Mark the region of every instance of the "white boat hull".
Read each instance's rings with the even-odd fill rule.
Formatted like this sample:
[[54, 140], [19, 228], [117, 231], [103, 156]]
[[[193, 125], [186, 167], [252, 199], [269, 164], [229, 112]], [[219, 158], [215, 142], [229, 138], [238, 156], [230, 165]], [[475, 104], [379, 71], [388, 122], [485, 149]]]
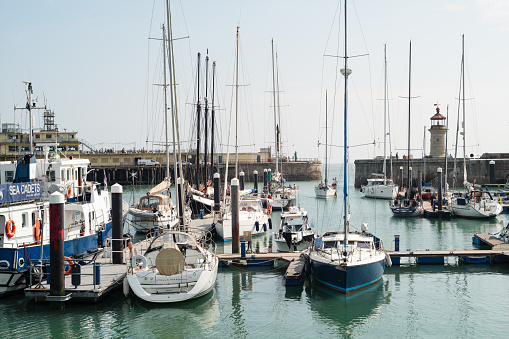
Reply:
[[315, 187], [314, 192], [315, 190], [315, 196], [318, 198], [325, 198], [325, 199], [329, 198], [333, 198], [337, 197], [337, 194], [336, 189], [335, 189], [331, 187], [325, 187], [321, 188], [319, 187]]
[[451, 208], [454, 216], [469, 218], [490, 218], [498, 216], [502, 211], [502, 205], [498, 203], [492, 203], [486, 204], [480, 203], [482, 204], [478, 204], [472, 205], [473, 204], [462, 205], [452, 204]]
[[397, 186], [387, 185], [375, 185], [373, 186], [364, 186], [361, 190], [364, 194], [364, 196], [368, 198], [383, 199], [395, 199], [397, 196], [398, 192], [398, 188]]
[[[128, 274], [126, 278], [133, 293], [139, 298], [146, 301], [156, 303], [171, 303], [180, 302], [197, 298], [207, 294], [211, 291], [215, 283], [217, 277], [218, 263], [218, 259], [215, 255], [211, 270], [196, 270], [168, 277], [164, 276], [158, 275], [160, 283], [143, 283], [142, 275], [148, 271], [140, 271], [143, 273], [138, 275], [136, 271], [134, 274]], [[199, 272], [199, 278], [193, 279], [193, 273]], [[167, 281], [163, 280], [163, 277], [167, 278]]]
[[[266, 214], [260, 213], [252, 213], [240, 211], [239, 216], [239, 235], [242, 240], [245, 231], [251, 231], [252, 236], [264, 234], [269, 227], [269, 218]], [[225, 241], [232, 241], [232, 224], [231, 215], [229, 212], [224, 219], [217, 220], [216, 223], [215, 228], [218, 235], [221, 238]], [[256, 229], [256, 225], [258, 225], [258, 230]]]
[[300, 252], [305, 250], [308, 249], [311, 244], [311, 242], [302, 242], [298, 244], [292, 244], [290, 249], [288, 246], [285, 240], [283, 239], [275, 239], [276, 246], [278, 252]]

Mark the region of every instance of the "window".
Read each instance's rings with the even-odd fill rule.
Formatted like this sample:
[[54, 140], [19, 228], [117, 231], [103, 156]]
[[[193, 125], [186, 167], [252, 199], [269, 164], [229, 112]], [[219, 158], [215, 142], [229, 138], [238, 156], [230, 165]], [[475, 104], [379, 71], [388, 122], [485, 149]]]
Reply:
[[66, 151], [66, 146], [64, 145], [59, 146], [61, 145], [57, 146], [57, 149], [60, 151]]
[[78, 147], [74, 145], [70, 145], [69, 147], [68, 145], [68, 151], [77, 151], [78, 149]]
[[30, 147], [28, 146], [21, 146], [21, 151], [28, 151], [26, 152], [30, 151]]
[[34, 150], [40, 152], [43, 150], [42, 147], [43, 146], [35, 146]]
[[18, 138], [18, 135], [8, 135], [8, 139], [15, 140], [19, 139]]
[[65, 170], [62, 169], [61, 172], [61, 179], [59, 180], [64, 181], [65, 179]]
[[50, 181], [54, 182], [55, 181], [56, 173], [54, 170], [51, 170], [49, 174], [50, 180]]
[[5, 171], [5, 178], [6, 182], [13, 182], [14, 176], [14, 171]]
[[40, 134], [35, 134], [35, 139], [40, 139]]
[[71, 134], [70, 137], [70, 139], [74, 139], [75, 135], [73, 134]]
[[120, 163], [120, 158], [113, 158], [112, 161], [113, 159], [113, 163]]
[[27, 221], [28, 217], [27, 213], [23, 213], [22, 216], [22, 226], [23, 228], [27, 226]]
[[59, 134], [57, 135], [58, 139], [63, 139], [64, 137], [64, 135], [63, 134]]
[[9, 152], [18, 152], [19, 150], [19, 146], [9, 146]]
[[46, 134], [46, 139], [52, 139], [52, 135], [50, 134]]

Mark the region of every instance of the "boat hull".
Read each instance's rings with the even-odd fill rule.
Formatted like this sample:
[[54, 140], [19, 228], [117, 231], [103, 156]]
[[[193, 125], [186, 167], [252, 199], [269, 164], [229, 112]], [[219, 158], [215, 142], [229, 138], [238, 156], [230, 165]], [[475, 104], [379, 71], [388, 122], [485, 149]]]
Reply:
[[311, 244], [311, 242], [302, 242], [298, 244], [292, 244], [290, 249], [288, 246], [285, 240], [283, 239], [275, 239], [275, 242], [277, 247], [277, 251], [280, 252], [300, 252], [306, 250]]
[[492, 204], [490, 209], [486, 209], [481, 206], [474, 207], [470, 204], [466, 205], [454, 205], [456, 204], [451, 205], [454, 216], [469, 218], [492, 218], [498, 216], [502, 211], [502, 205], [497, 203], [498, 204]]
[[359, 265], [347, 266], [343, 269], [337, 268], [336, 262], [331, 263], [330, 261], [310, 259], [310, 265], [313, 278], [318, 282], [328, 287], [343, 293], [347, 294], [371, 285], [379, 281], [382, 277], [385, 265], [385, 256], [379, 256], [380, 259], [370, 263]]
[[393, 216], [402, 217], [417, 217], [422, 215], [423, 214], [423, 210], [421, 206], [411, 207], [405, 207], [391, 206], [391, 210], [393, 214]]
[[366, 198], [385, 199], [394, 199], [397, 197], [398, 191], [398, 187], [396, 186], [382, 185], [374, 185], [376, 186], [367, 187], [363, 187], [362, 190], [363, 193]]
[[315, 187], [314, 192], [315, 190], [315, 196], [318, 198], [322, 198], [326, 199], [329, 198], [333, 198], [337, 197], [337, 194], [336, 189], [330, 188], [332, 187], [327, 188], [323, 188]]

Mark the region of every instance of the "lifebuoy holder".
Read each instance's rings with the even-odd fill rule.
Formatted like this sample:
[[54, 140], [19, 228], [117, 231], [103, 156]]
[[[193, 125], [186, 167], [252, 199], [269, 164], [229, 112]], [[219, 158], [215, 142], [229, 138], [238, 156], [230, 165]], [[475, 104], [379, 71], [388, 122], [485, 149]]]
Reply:
[[9, 238], [12, 238], [15, 234], [16, 227], [14, 221], [11, 219], [9, 219], [6, 223], [6, 233]]

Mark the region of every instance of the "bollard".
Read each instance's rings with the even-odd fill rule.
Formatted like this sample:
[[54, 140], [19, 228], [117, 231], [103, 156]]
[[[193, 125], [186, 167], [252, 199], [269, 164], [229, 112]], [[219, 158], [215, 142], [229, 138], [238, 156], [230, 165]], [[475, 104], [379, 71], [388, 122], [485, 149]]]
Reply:
[[442, 168], [438, 167], [440, 168], [437, 168], [437, 176], [438, 184], [437, 182], [438, 188], [438, 193], [437, 197], [438, 201], [438, 208], [439, 214], [441, 213], [442, 209]]
[[71, 281], [72, 285], [76, 288], [81, 284], [81, 265], [77, 263], [71, 265]]
[[112, 219], [112, 241], [111, 245], [112, 249], [112, 260], [113, 264], [123, 264], [123, 242], [122, 207], [122, 193], [123, 189], [121, 185], [115, 184], [111, 187], [112, 205], [111, 213]]
[[200, 209], [200, 219], [204, 219], [204, 210], [202, 209]]
[[490, 173], [490, 184], [494, 184], [496, 183], [495, 172], [495, 161], [491, 160], [489, 163]]
[[231, 182], [231, 212], [232, 210], [231, 216], [232, 238], [232, 253], [239, 253], [239, 181], [237, 178], [233, 178]]
[[240, 187], [240, 191], [243, 191], [244, 189], [244, 173], [242, 170], [239, 174]]
[[[400, 248], [400, 235], [394, 235], [395, 241], [395, 251], [399, 252]], [[394, 265], [399, 265], [400, 263], [400, 257], [391, 257], [392, 263]]]
[[94, 267], [93, 274], [94, 285], [100, 285], [101, 281], [101, 267], [99, 263], [94, 263]]
[[213, 177], [214, 193], [214, 206], [213, 210], [217, 212], [220, 210], [220, 186], [219, 182], [220, 180], [220, 175], [219, 173], [215, 173]]
[[254, 193], [258, 193], [258, 171], [256, 170], [255, 169], [253, 173], [254, 177]]
[[241, 257], [246, 257], [246, 243], [247, 242], [243, 241], [240, 243], [241, 249]]
[[264, 169], [263, 178], [263, 192], [266, 192], [268, 184], [268, 173], [267, 169]]
[[[64, 241], [63, 237], [64, 233], [64, 206], [65, 198], [60, 192], [54, 192], [49, 196], [50, 210], [50, 291], [50, 296], [65, 296], [64, 257]], [[58, 304], [56, 301], [52, 306], [59, 308], [63, 307], [63, 304]]]

